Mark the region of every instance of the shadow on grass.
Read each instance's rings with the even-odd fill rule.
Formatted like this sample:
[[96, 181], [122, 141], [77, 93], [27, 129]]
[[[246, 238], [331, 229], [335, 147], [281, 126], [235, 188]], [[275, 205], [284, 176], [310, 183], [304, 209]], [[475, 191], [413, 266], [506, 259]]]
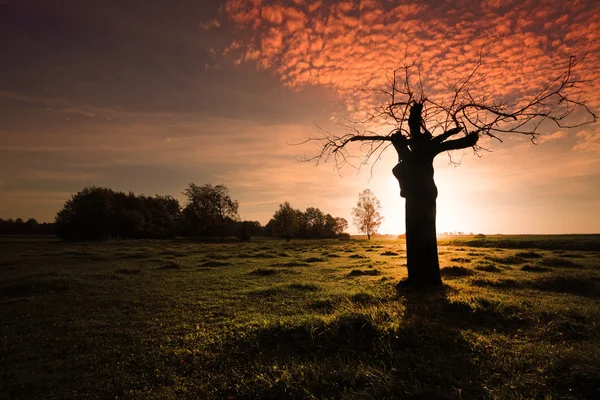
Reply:
[[391, 301], [401, 301], [406, 309], [399, 328], [385, 323], [393, 317], [380, 309], [372, 313], [358, 312], [347, 312], [330, 319], [310, 319], [260, 328], [224, 346], [221, 354], [204, 367], [216, 373], [215, 398], [310, 398], [338, 398], [344, 393], [353, 398], [449, 399], [468, 398], [485, 398], [486, 394], [476, 360], [487, 356], [479, 351], [477, 355], [463, 337], [458, 326], [448, 321], [452, 319], [445, 315], [451, 310], [462, 315], [465, 311], [450, 304], [444, 291], [423, 294], [406, 292]]
[[600, 298], [600, 284], [589, 277], [577, 276], [549, 275], [526, 281], [517, 281], [513, 279], [501, 279], [497, 280], [481, 279], [473, 279], [471, 283], [473, 286], [484, 287], [488, 287], [498, 289], [526, 289], [569, 294], [591, 298]]
[[36, 295], [40, 296], [54, 293], [65, 292], [81, 285], [81, 282], [69, 277], [36, 277], [32, 278], [0, 287], [0, 299], [9, 298], [18, 298]]

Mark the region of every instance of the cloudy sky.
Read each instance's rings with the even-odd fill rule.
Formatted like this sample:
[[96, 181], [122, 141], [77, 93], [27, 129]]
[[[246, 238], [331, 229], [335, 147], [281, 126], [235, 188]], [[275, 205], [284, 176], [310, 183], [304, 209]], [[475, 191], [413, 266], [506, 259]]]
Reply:
[[[570, 56], [588, 55], [577, 76], [587, 80], [582, 95], [595, 112], [600, 114], [600, 3], [594, 0], [491, 0], [479, 2], [460, 0], [392, 1], [238, 0], [217, 1], [167, 0], [0, 0], [0, 218], [32, 217], [50, 222], [70, 195], [91, 184], [144, 194], [173, 194], [183, 202], [182, 192], [189, 182], [225, 184], [240, 203], [240, 217], [266, 223], [280, 203], [289, 200], [295, 208], [318, 207], [325, 212], [351, 220], [351, 210], [361, 189], [370, 188], [381, 201], [385, 218], [381, 232], [403, 233], [404, 203], [391, 172], [397, 158], [393, 151], [385, 153], [372, 168], [334, 170], [333, 164], [315, 165], [296, 161], [319, 151], [315, 145], [289, 146], [319, 132], [316, 126], [344, 134], [343, 124], [356, 119], [381, 101], [360, 87], [380, 88], [387, 74], [408, 61], [418, 64], [427, 95], [439, 95], [472, 71], [480, 57], [486, 66], [477, 94], [501, 102], [534, 95], [565, 68]], [[491, 152], [458, 151], [452, 158], [461, 165], [452, 164], [444, 153], [435, 162], [438, 189], [438, 230], [492, 233], [571, 233], [600, 232], [600, 125], [565, 130], [546, 124], [536, 146], [527, 137], [505, 136], [502, 141], [482, 141]], [[361, 155], [358, 145], [351, 152]]]

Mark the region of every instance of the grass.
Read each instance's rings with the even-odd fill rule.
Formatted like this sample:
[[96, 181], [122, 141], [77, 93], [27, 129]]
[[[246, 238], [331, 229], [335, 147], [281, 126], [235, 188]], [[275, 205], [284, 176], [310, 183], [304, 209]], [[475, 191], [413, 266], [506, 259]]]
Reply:
[[196, 243], [188, 241], [138, 241], [66, 244], [48, 240], [0, 240], [0, 397], [13, 399], [106, 398], [148, 399], [179, 398], [260, 398], [427, 399], [600, 398], [597, 380], [600, 373], [600, 262], [600, 240], [596, 237], [492, 237], [441, 240], [439, 249], [444, 285], [440, 290], [421, 292], [396, 285], [406, 274], [404, 240], [299, 241], [253, 240], [247, 243]]

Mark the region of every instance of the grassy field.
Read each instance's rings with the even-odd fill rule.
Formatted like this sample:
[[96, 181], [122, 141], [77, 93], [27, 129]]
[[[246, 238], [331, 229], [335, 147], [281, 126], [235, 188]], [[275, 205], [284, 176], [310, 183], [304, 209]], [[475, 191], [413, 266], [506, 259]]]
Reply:
[[441, 239], [439, 249], [445, 288], [424, 294], [396, 286], [406, 274], [403, 240], [299, 241], [254, 240], [248, 243], [197, 243], [181, 241], [130, 241], [87, 244], [68, 244], [42, 239], [0, 239], [0, 397], [13, 399], [102, 398], [182, 398], [447, 399], [600, 399], [600, 236], [523, 237], [498, 237]]

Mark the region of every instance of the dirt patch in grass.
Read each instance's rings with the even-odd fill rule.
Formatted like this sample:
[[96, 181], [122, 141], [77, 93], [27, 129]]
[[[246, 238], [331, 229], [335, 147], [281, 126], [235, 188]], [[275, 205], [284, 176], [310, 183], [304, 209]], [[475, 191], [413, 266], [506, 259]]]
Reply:
[[514, 255], [517, 257], [528, 259], [533, 259], [542, 258], [543, 256], [542, 254], [532, 251], [520, 251], [522, 252], [518, 252]]
[[281, 270], [270, 268], [259, 268], [248, 273], [252, 275], [263, 276], [269, 276], [277, 274]]
[[480, 256], [485, 254], [486, 253], [478, 252], [468, 252], [467, 255], [470, 256]]
[[566, 253], [562, 255], [562, 257], [578, 259], [582, 259], [587, 257], [583, 254], [575, 253]]
[[301, 291], [313, 292], [322, 290], [321, 289], [321, 287], [317, 285], [313, 284], [297, 283], [296, 283], [286, 286], [290, 289]]
[[539, 273], [548, 272], [552, 271], [552, 269], [545, 267], [536, 266], [532, 265], [525, 265], [520, 268], [522, 271]]
[[471, 276], [475, 273], [471, 270], [463, 267], [455, 266], [450, 266], [452, 267], [447, 267], [443, 268], [440, 270], [441, 276], [446, 277], [458, 277]]
[[317, 257], [310, 257], [303, 260], [306, 263], [314, 263], [327, 261], [323, 258]]
[[381, 299], [380, 299], [372, 294], [364, 292], [360, 292], [355, 294], [351, 296], [350, 300], [354, 303], [363, 305], [376, 304], [381, 303]]
[[464, 263], [470, 263], [471, 261], [471, 259], [470, 258], [460, 257], [455, 257], [457, 258], [453, 258], [449, 260], [453, 262]]
[[199, 264], [199, 266], [206, 267], [219, 267], [230, 266], [233, 264], [232, 263], [228, 261], [212, 260], [208, 260], [204, 262]]
[[336, 305], [337, 302], [334, 301], [330, 299], [322, 299], [324, 300], [319, 300], [309, 301], [308, 304], [308, 308], [315, 311], [326, 314], [332, 313], [335, 309]]
[[540, 261], [539, 264], [544, 266], [551, 267], [577, 267], [580, 265], [568, 259], [560, 257], [552, 257], [550, 258], [546, 258]]
[[498, 273], [502, 272], [503, 270], [491, 264], [482, 264], [475, 266], [475, 270], [487, 272]]
[[156, 269], [163, 270], [173, 270], [180, 269], [183, 267], [180, 263], [173, 261], [168, 261]]
[[353, 269], [348, 275], [352, 277], [361, 276], [377, 276], [382, 274], [380, 270], [375, 269], [363, 270], [357, 269]]
[[330, 258], [340, 258], [341, 256], [337, 254], [333, 253], [331, 254], [327, 254], [327, 257]]
[[349, 258], [354, 259], [363, 259], [367, 258], [366, 256], [359, 254], [353, 254], [349, 256]]
[[395, 256], [399, 255], [398, 253], [391, 251], [386, 251], [382, 253], [380, 253], [380, 255], [385, 256]]
[[272, 264], [271, 266], [276, 267], [302, 267], [309, 266], [310, 264], [304, 261], [293, 260], [291, 261]]
[[269, 259], [275, 258], [279, 257], [275, 254], [260, 252], [258, 253], [246, 253], [240, 254], [236, 257], [241, 258], [254, 258]]
[[524, 263], [525, 261], [523, 258], [514, 256], [501, 257], [491, 256], [487, 256], [483, 258], [494, 263], [495, 263], [507, 265], [515, 265]]
[[[119, 258], [133, 258], [133, 259], [137, 258], [141, 258], [148, 257], [148, 253], [145, 253], [139, 252], [137, 253], [124, 253], [119, 255]], [[105, 256], [104, 258], [106, 258]]]
[[139, 274], [143, 271], [141, 269], [131, 268], [120, 268], [113, 271], [116, 273], [126, 275], [132, 275]]

